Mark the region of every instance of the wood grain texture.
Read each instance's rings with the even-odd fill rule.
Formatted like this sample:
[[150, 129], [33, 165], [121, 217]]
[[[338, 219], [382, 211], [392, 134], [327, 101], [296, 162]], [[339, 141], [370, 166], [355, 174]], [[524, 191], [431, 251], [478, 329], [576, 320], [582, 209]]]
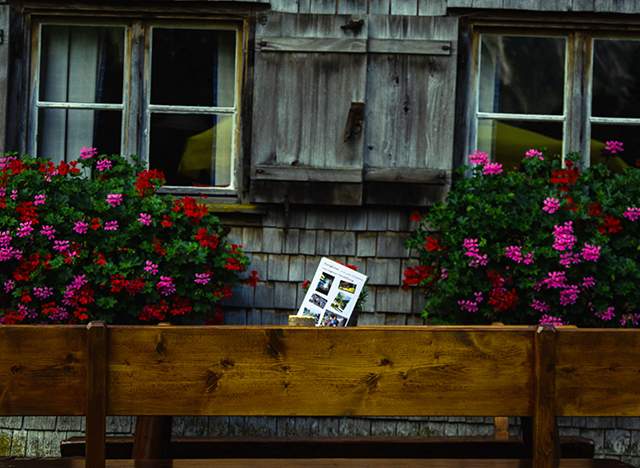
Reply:
[[[254, 95], [253, 135], [254, 147], [252, 165], [300, 166], [321, 168], [330, 167], [361, 169], [363, 165], [363, 136], [357, 134], [344, 142], [344, 131], [351, 102], [364, 102], [366, 75], [366, 55], [362, 53], [323, 53], [317, 50], [308, 53], [288, 52], [256, 52], [255, 75], [259, 76]], [[367, 36], [367, 23], [360, 31], [340, 29], [352, 18], [342, 15], [281, 15], [279, 19], [282, 25], [280, 36], [287, 38], [300, 38], [300, 42], [318, 40], [319, 44], [326, 40], [338, 40], [361, 45]], [[256, 42], [263, 40], [269, 44], [269, 36], [265, 35]]]
[[310, 4], [310, 12], [318, 14], [335, 14], [337, 10], [337, 0], [313, 0]]
[[338, 5], [337, 13], [340, 14], [362, 15], [367, 14], [368, 0], [338, 0]]
[[429, 55], [451, 55], [451, 41], [417, 40], [383, 39], [369, 39], [367, 46], [368, 52], [373, 53], [400, 54]]
[[369, 14], [381, 14], [386, 15], [390, 14], [391, 4], [390, 5], [391, 0], [369, 0]]
[[408, 16], [416, 16], [418, 13], [418, 0], [391, 0], [391, 15]]
[[560, 458], [559, 451], [558, 435], [555, 425], [555, 410], [554, 405], [555, 387], [556, 337], [556, 329], [552, 326], [546, 325], [537, 327], [535, 335], [535, 366], [534, 415], [532, 419], [533, 443], [533, 465], [537, 468], [544, 468], [552, 465], [554, 457]]
[[[413, 468], [532, 468], [531, 460], [511, 459], [395, 459], [328, 459], [259, 459], [259, 467], [268, 468]], [[249, 467], [253, 468], [257, 466], [256, 459], [204, 459], [196, 460], [192, 459], [168, 460], [106, 460], [106, 468], [242, 468]], [[19, 460], [13, 459], [4, 461], [0, 460], [0, 467], [23, 468], [85, 468], [85, 463], [83, 459], [26, 459]], [[618, 460], [588, 459], [561, 459], [553, 462], [552, 468], [635, 468]]]
[[0, 28], [3, 32], [3, 43], [0, 47], [0, 154], [5, 155], [6, 124], [6, 116], [8, 95], [9, 63], [9, 49], [10, 45], [9, 22], [9, 5], [2, 5], [0, 8]]
[[256, 50], [263, 52], [288, 52], [337, 53], [365, 53], [367, 48], [367, 43], [365, 39], [335, 38], [326, 39], [295, 37], [283, 37], [281, 38], [263, 38], [260, 42], [256, 44]]
[[85, 410], [85, 391], [87, 354], [86, 331], [84, 326], [10, 326], [1, 325], [0, 330], [0, 415], [83, 415]]
[[370, 54], [368, 60], [367, 94], [365, 146], [366, 150], [365, 163], [367, 168], [427, 168], [450, 170], [452, 166], [454, 111], [453, 103], [455, 95], [457, 19], [440, 17], [419, 17], [405, 18], [389, 16], [370, 18], [370, 40], [450, 41], [452, 56], [417, 56], [397, 54]]
[[95, 321], [87, 324], [87, 355], [90, 357], [87, 362], [86, 408], [87, 466], [96, 467], [103, 467], [105, 459], [106, 414], [107, 368], [107, 330], [105, 322]]
[[637, 331], [627, 330], [609, 330], [605, 331], [576, 329], [578, 330], [558, 330], [557, 347], [556, 394], [556, 412], [558, 416], [640, 416], [640, 339], [640, 335]]
[[447, 14], [447, 0], [419, 0], [418, 15], [423, 16], [443, 16]]
[[373, 182], [392, 182], [407, 183], [430, 184], [441, 185], [450, 184], [452, 175], [451, 171], [444, 171], [436, 169], [425, 169], [415, 168], [409, 169], [381, 168], [365, 169], [363, 180]]
[[[529, 358], [533, 344], [533, 335], [525, 327], [506, 330], [463, 328], [431, 330], [411, 327], [396, 327], [329, 330], [317, 329], [246, 327], [161, 329], [152, 327], [110, 327], [108, 413], [115, 415], [151, 414], [285, 416], [300, 415], [319, 416], [368, 415], [526, 415], [532, 412], [532, 363]], [[320, 389], [323, 398], [316, 398]]]
[[362, 171], [358, 169], [342, 168], [327, 168], [301, 167], [297, 166], [289, 167], [261, 165], [255, 167], [253, 176], [255, 180], [271, 180], [290, 181], [313, 182], [323, 181], [336, 182], [357, 183], [362, 182]]

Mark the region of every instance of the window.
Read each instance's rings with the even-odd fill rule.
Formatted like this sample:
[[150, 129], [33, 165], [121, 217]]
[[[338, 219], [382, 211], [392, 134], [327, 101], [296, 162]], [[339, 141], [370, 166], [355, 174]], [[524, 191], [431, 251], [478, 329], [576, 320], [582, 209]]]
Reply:
[[587, 163], [605, 162], [601, 154], [607, 140], [623, 140], [625, 149], [621, 156], [609, 161], [610, 168], [619, 170], [629, 165], [634, 165], [640, 155], [640, 33], [636, 36], [610, 33], [545, 29], [518, 31], [505, 29], [480, 27], [474, 30], [474, 67], [473, 98], [474, 106], [470, 147], [489, 153], [492, 160], [502, 163], [507, 170], [516, 167], [529, 148], [547, 147], [547, 154], [563, 154], [573, 151], [581, 151]]
[[76, 158], [83, 146], [97, 147], [100, 154], [140, 154], [149, 167], [163, 171], [169, 185], [182, 192], [207, 190], [226, 194], [236, 189], [238, 115], [239, 101], [238, 80], [240, 28], [234, 25], [203, 23], [176, 24], [157, 21], [103, 22], [99, 24], [83, 24], [74, 21], [54, 23], [42, 20], [35, 22], [33, 36], [38, 51], [32, 63], [32, 103], [29, 132], [28, 153], [50, 158], [55, 162]]

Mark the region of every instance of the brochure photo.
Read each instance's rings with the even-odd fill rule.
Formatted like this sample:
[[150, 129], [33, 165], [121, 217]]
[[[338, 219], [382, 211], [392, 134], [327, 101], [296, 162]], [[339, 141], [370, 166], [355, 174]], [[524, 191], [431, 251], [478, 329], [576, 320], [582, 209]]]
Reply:
[[346, 327], [353, 312], [359, 296], [363, 289], [367, 278], [366, 276], [327, 258], [322, 258], [300, 308], [297, 315], [314, 317], [316, 326], [331, 327]]

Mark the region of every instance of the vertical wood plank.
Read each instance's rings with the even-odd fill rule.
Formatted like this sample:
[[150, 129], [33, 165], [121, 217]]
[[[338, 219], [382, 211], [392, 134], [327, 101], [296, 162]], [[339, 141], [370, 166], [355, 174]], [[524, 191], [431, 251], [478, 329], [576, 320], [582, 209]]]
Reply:
[[540, 0], [503, 0], [503, 8], [508, 9], [530, 10], [534, 10], [536, 11], [540, 9]]
[[473, 7], [476, 8], [503, 8], [503, 0], [473, 0]]
[[594, 10], [600, 12], [615, 12], [616, 10], [616, 5], [614, 4], [614, 0], [594, 0]]
[[107, 332], [106, 323], [99, 321], [95, 321], [87, 324], [87, 360], [86, 395], [86, 467], [105, 467], [106, 444], [105, 440], [106, 434], [106, 395], [107, 373]]
[[299, 0], [299, 4], [298, 11], [301, 14], [306, 14], [310, 13], [311, 4], [314, 0]]
[[573, 0], [573, 5], [572, 10], [575, 11], [594, 11], [594, 0]]
[[0, 28], [3, 32], [4, 38], [4, 42], [0, 47], [0, 156], [4, 157], [6, 145], [6, 123], [8, 92], [8, 82], [10, 37], [9, 30], [9, 5], [0, 6]]
[[351, 14], [349, 15], [358, 14], [367, 14], [367, 0], [338, 0], [337, 11], [338, 14]]
[[572, 0], [540, 0], [540, 11], [570, 11], [572, 4]]
[[337, 0], [312, 0], [310, 7], [310, 13], [323, 14], [335, 14], [337, 11]]
[[391, 0], [391, 15], [413, 16], [417, 16], [418, 12], [418, 0]]
[[419, 16], [442, 16], [446, 15], [447, 11], [447, 4], [446, 0], [419, 0], [419, 4], [418, 13]]
[[532, 424], [533, 435], [533, 467], [538, 468], [547, 468], [553, 466], [554, 458], [560, 458], [557, 428], [555, 422], [555, 376], [556, 354], [556, 329], [552, 326], [546, 325], [537, 327], [535, 338], [535, 359], [534, 373], [535, 377], [533, 401], [534, 413]]
[[447, 6], [450, 8], [460, 7], [464, 8], [468, 8], [472, 7], [473, 1], [474, 0], [447, 0]]
[[298, 13], [298, 6], [299, 0], [270, 0], [270, 3], [272, 11], [280, 12], [293, 13]]
[[390, 14], [390, 10], [391, 6], [390, 4], [390, 0], [369, 0], [369, 14], [382, 14], [386, 15]]

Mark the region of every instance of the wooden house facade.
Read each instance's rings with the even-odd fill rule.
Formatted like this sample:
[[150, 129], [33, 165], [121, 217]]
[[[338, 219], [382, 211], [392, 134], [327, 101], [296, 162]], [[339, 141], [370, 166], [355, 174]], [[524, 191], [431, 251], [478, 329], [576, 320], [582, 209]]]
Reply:
[[[99, 153], [135, 154], [168, 177], [166, 192], [201, 197], [230, 229], [230, 240], [243, 246], [261, 280], [255, 288], [239, 287], [225, 306], [225, 324], [281, 324], [301, 304], [303, 282], [311, 278], [322, 256], [353, 265], [368, 276], [371, 291], [359, 324], [423, 324], [421, 293], [402, 290], [403, 271], [417, 262], [402, 245], [415, 226], [410, 214], [444, 198], [454, 172], [474, 150], [486, 151], [492, 159], [509, 166], [528, 149], [545, 146], [559, 153], [581, 151], [592, 162], [604, 138], [624, 140], [631, 159], [640, 147], [640, 106], [636, 106], [640, 49], [640, 0], [63, 0], [0, 0], [0, 146], [5, 151], [49, 157], [56, 161], [76, 158], [82, 146], [98, 148]], [[605, 425], [563, 422], [569, 432], [598, 431], [600, 454], [639, 457], [638, 453], [622, 453], [640, 439], [640, 426], [635, 420]], [[352, 432], [374, 432], [371, 422], [349, 422]], [[302, 423], [302, 431], [317, 433], [324, 423]], [[425, 423], [405, 421], [415, 436]], [[275, 422], [265, 422], [261, 430], [279, 433]], [[608, 443], [606, 430], [626, 443]], [[395, 421], [391, 432], [401, 434], [400, 422]], [[335, 436], [348, 434], [336, 425]]]

